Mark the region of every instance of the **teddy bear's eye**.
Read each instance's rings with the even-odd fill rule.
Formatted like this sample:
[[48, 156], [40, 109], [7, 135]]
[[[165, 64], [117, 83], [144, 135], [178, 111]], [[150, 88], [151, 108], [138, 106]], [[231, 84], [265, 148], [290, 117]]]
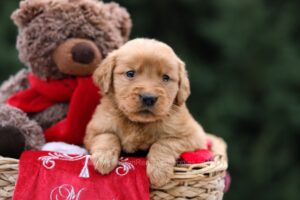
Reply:
[[127, 77], [132, 78], [135, 76], [135, 71], [131, 70], [129, 71], [127, 71], [126, 74]]
[[168, 82], [170, 79], [170, 77], [166, 74], [165, 73], [162, 77], [163, 81]]

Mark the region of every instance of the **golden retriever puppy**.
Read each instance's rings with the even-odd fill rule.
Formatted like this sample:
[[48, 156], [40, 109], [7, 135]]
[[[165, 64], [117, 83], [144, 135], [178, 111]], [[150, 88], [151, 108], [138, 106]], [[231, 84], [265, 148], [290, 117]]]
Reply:
[[171, 48], [164, 43], [151, 39], [135, 39], [128, 42], [119, 49], [114, 51], [106, 58], [95, 72], [93, 77], [96, 84], [102, 88], [103, 96], [101, 103], [97, 108], [87, 128], [86, 136], [84, 141], [87, 148], [91, 154], [91, 159], [96, 169], [102, 174], [107, 174], [117, 166], [121, 150], [131, 153], [140, 150], [149, 150], [147, 157], [147, 173], [150, 179], [151, 184], [155, 186], [161, 186], [167, 183], [173, 175], [173, 168], [181, 153], [197, 149], [198, 148], [206, 148], [205, 133], [201, 126], [195, 121], [187, 109], [185, 103], [190, 93], [190, 87], [184, 63], [179, 59]]

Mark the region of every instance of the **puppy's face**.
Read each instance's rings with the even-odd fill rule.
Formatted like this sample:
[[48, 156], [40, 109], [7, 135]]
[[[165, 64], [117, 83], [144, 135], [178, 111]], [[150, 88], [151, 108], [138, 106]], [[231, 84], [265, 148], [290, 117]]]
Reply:
[[154, 40], [144, 39], [137, 39], [129, 42], [119, 49], [113, 52], [105, 59], [101, 65], [96, 71], [94, 75], [95, 81], [100, 84], [105, 93], [111, 93], [118, 107], [131, 121], [140, 122], [153, 122], [161, 119], [165, 116], [169, 114], [173, 107], [172, 105], [179, 105], [183, 104], [189, 95], [189, 84], [183, 62], [179, 59], [170, 47], [163, 43]]

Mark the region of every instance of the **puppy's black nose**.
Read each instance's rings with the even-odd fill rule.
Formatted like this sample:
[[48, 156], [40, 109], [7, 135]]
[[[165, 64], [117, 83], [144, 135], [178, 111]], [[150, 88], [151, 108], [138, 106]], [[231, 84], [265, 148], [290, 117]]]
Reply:
[[149, 107], [154, 105], [156, 102], [158, 98], [158, 97], [152, 95], [146, 94], [142, 95], [140, 95], [140, 99], [143, 104], [144, 105]]

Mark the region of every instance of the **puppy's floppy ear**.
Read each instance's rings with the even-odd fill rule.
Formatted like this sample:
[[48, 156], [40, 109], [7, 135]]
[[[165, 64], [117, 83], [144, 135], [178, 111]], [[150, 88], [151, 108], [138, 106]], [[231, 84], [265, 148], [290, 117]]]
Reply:
[[113, 78], [113, 71], [115, 67], [116, 62], [115, 61], [115, 54], [116, 53], [112, 52], [105, 58], [95, 71], [93, 75], [93, 79], [97, 86], [100, 86], [102, 90], [104, 93], [108, 93], [111, 90]]
[[179, 89], [176, 98], [175, 102], [177, 105], [181, 105], [186, 101], [190, 94], [190, 85], [186, 69], [185, 70], [185, 65], [183, 61], [179, 60]]

